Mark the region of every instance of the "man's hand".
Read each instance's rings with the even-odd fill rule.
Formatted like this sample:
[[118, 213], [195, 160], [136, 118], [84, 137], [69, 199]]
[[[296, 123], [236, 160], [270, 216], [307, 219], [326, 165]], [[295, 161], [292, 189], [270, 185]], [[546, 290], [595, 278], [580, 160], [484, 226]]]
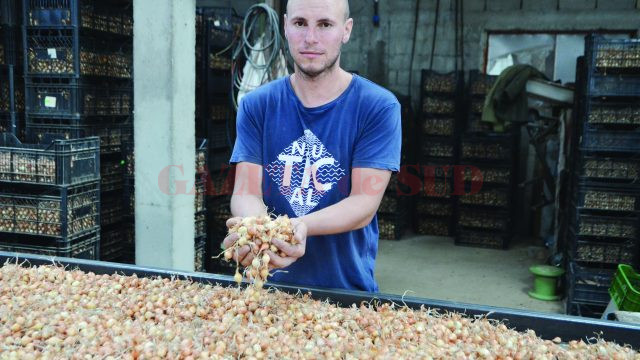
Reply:
[[306, 224], [299, 219], [293, 218], [291, 221], [293, 228], [294, 237], [296, 244], [294, 245], [278, 239], [272, 239], [272, 244], [276, 246], [280, 251], [287, 255], [283, 257], [269, 250], [267, 252], [270, 258], [270, 262], [269, 264], [270, 268], [283, 268], [289, 266], [305, 254], [306, 247], [307, 229]]
[[[240, 264], [245, 267], [249, 265], [253, 261], [254, 256], [250, 249], [249, 245], [245, 245], [232, 252], [232, 259]], [[224, 239], [222, 244], [224, 249], [227, 249], [233, 245], [239, 239], [239, 235], [236, 233], [234, 233], [229, 235]], [[227, 228], [230, 229], [240, 222], [241, 222], [242, 218], [240, 217], [233, 217], [228, 219], [226, 223]]]

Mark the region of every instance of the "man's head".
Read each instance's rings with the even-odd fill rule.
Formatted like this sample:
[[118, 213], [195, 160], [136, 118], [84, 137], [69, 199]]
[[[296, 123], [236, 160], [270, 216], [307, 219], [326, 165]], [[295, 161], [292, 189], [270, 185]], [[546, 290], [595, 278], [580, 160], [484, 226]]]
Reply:
[[349, 16], [349, 7], [348, 0], [289, 0], [287, 4], [287, 13], [285, 17], [285, 33], [291, 54], [298, 70], [309, 77], [316, 77], [326, 71], [331, 70], [338, 66], [341, 48], [349, 39], [351, 32], [353, 21]]

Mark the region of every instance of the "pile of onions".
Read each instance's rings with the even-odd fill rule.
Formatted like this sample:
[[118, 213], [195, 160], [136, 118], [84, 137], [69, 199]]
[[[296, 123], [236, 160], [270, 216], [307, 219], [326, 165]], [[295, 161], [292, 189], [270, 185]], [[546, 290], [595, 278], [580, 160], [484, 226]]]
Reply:
[[590, 344], [578, 340], [559, 345], [560, 339], [542, 340], [532, 331], [519, 333], [498, 322], [482, 318], [469, 318], [459, 314], [440, 314], [430, 309], [412, 310], [405, 307], [365, 304], [343, 308], [312, 299], [307, 295], [291, 295], [277, 291], [264, 289], [211, 286], [183, 280], [114, 275], [98, 275], [54, 266], [24, 267], [14, 264], [5, 264], [0, 270], [0, 359], [7, 359], [261, 359], [481, 359], [640, 359], [640, 355], [629, 348], [595, 339]]
[[[256, 288], [261, 288], [269, 275], [269, 266], [270, 258], [266, 251], [269, 250], [283, 257], [286, 255], [271, 243], [272, 239], [279, 239], [289, 243], [295, 245], [296, 241], [293, 235], [293, 227], [290, 220], [286, 215], [272, 218], [268, 215], [257, 217], [245, 217], [239, 222], [229, 229], [229, 235], [237, 234], [238, 240], [231, 246], [224, 251], [224, 256], [227, 261], [231, 260], [241, 247], [245, 246], [249, 246], [254, 257], [251, 264], [245, 268], [244, 272]], [[234, 278], [239, 285], [242, 282], [243, 276], [238, 270], [239, 263], [236, 263], [236, 272]]]

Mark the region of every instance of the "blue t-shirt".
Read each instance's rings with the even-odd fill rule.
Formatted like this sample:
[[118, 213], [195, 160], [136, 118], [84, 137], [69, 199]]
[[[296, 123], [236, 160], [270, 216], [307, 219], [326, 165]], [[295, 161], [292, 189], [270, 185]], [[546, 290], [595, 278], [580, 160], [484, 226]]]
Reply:
[[[245, 96], [240, 102], [237, 117], [237, 138], [231, 159], [231, 163], [248, 162], [263, 165], [263, 201], [274, 214], [299, 217], [337, 203], [349, 195], [351, 188], [351, 168], [371, 168], [399, 171], [401, 143], [401, 114], [399, 102], [391, 92], [355, 74], [349, 86], [338, 98], [324, 105], [312, 108], [304, 107], [293, 90], [289, 77], [280, 78], [258, 88]], [[272, 277], [271, 281], [306, 286], [354, 289], [375, 292], [379, 290], [373, 275], [378, 245], [378, 224], [375, 218], [364, 228], [340, 234], [308, 237], [304, 256]]]

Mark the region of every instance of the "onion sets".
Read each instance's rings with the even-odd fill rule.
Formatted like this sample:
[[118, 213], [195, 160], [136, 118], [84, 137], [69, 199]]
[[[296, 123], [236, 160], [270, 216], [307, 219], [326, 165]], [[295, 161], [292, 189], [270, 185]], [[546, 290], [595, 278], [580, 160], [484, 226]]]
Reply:
[[401, 306], [364, 303], [343, 308], [302, 295], [291, 295], [274, 290], [212, 286], [175, 279], [112, 275], [100, 275], [54, 266], [24, 267], [8, 262], [0, 270], [0, 359], [343, 359], [634, 359], [640, 359], [640, 355], [629, 348], [595, 339], [589, 342], [576, 341], [560, 344], [561, 339], [541, 340], [533, 331], [517, 332], [498, 322], [481, 317], [471, 318], [452, 313], [440, 314], [430, 309], [412, 310]]
[[[284, 257], [286, 254], [279, 250], [275, 245], [271, 243], [272, 239], [278, 239], [295, 245], [296, 241], [293, 232], [293, 227], [290, 220], [286, 215], [272, 218], [268, 215], [257, 217], [244, 217], [239, 222], [229, 229], [229, 235], [237, 234], [238, 240], [224, 251], [224, 256], [227, 261], [231, 260], [241, 247], [248, 246], [254, 257], [251, 264], [245, 268], [244, 273], [253, 283], [256, 288], [260, 289], [266, 281], [269, 275], [269, 266], [270, 258], [266, 251], [269, 250]], [[234, 278], [239, 285], [242, 281], [243, 275], [238, 271], [239, 265], [236, 261], [236, 272]]]

